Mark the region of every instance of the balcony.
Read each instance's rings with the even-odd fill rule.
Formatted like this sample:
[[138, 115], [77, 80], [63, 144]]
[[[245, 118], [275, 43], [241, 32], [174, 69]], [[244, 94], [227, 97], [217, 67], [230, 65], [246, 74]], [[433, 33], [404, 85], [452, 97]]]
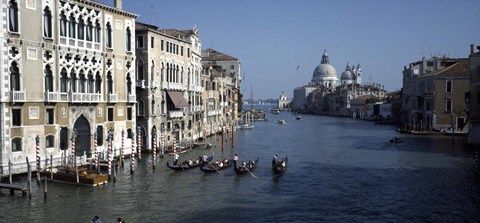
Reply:
[[183, 115], [183, 111], [169, 111], [168, 114], [168, 118], [182, 118], [184, 114]]
[[116, 94], [108, 94], [107, 97], [107, 102], [110, 103], [114, 103], [118, 101], [118, 95]]
[[127, 102], [130, 103], [136, 103], [136, 95], [129, 94], [127, 97]]
[[208, 98], [214, 98], [214, 91], [210, 90], [209, 92], [208, 90]]
[[57, 102], [59, 98], [59, 94], [55, 92], [45, 92], [45, 101], [48, 102]]
[[159, 86], [157, 81], [155, 79], [151, 84], [151, 86], [149, 87], [154, 88], [158, 88]]
[[208, 116], [212, 116], [220, 114], [219, 113], [219, 111], [217, 110], [210, 110], [212, 111], [208, 111]]
[[186, 87], [182, 86], [184, 85], [180, 83], [167, 82], [163, 82], [162, 85], [162, 89], [167, 90], [179, 90], [181, 91], [186, 90]]
[[25, 91], [10, 91], [10, 98], [11, 102], [25, 102], [26, 100], [26, 95]]
[[67, 102], [69, 101], [69, 97], [67, 96], [69, 96], [67, 92], [62, 92], [58, 95], [60, 96], [60, 101], [63, 102]]
[[137, 80], [136, 83], [136, 87], [143, 88], [145, 88], [145, 80]]
[[[69, 101], [75, 103], [97, 103], [101, 101], [101, 95], [96, 93], [72, 93]], [[67, 93], [61, 93], [61, 98], [62, 102], [64, 100], [63, 95]]]

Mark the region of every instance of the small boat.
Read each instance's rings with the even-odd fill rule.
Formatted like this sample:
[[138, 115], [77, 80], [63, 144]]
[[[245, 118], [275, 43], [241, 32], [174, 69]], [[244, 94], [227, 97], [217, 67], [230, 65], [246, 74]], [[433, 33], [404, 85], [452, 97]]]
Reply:
[[244, 130], [250, 129], [254, 128], [254, 126], [249, 124], [239, 124], [238, 126], [237, 124], [237, 129]]
[[[182, 154], [188, 152], [190, 149], [190, 147], [182, 146], [177, 146], [175, 150], [177, 154]], [[169, 148], [171, 149], [167, 150], [167, 154], [171, 154], [171, 155], [175, 154], [173, 152], [173, 148]]]
[[[200, 166], [203, 165], [203, 161], [201, 157], [200, 157], [190, 165], [187, 163], [185, 166], [185, 162], [181, 162], [183, 163], [179, 165], [170, 164], [168, 161], [167, 163], [167, 167], [173, 170], [178, 171], [182, 171], [195, 168]], [[211, 156], [207, 158], [207, 161], [210, 162], [213, 158], [213, 156]]]
[[200, 169], [201, 171], [206, 173], [217, 172], [221, 170], [225, 169], [233, 165], [233, 159], [229, 159], [226, 163], [224, 162], [221, 168], [218, 164], [217, 164], [209, 162], [206, 164], [200, 166]]
[[50, 169], [48, 168], [40, 172], [41, 176], [53, 181], [65, 183], [82, 185], [91, 186], [95, 186], [108, 183], [108, 175], [93, 171], [88, 170], [88, 168], [84, 167], [80, 167], [76, 168], [72, 166], [63, 166], [59, 167]]
[[272, 169], [274, 176], [282, 175], [286, 172], [287, 168], [288, 161], [288, 157], [284, 157], [286, 158], [280, 161], [279, 161], [275, 159], [272, 160]]
[[[454, 136], [455, 135], [460, 136], [464, 136], [468, 134], [468, 130], [458, 129], [458, 128], [453, 131]], [[452, 129], [451, 127], [446, 129], [441, 129], [441, 131], [440, 132], [445, 135], [450, 135], [451, 137], [452, 133]]]
[[299, 115], [295, 117], [295, 120], [301, 120], [302, 118], [303, 117]]
[[399, 143], [404, 142], [404, 139], [402, 138], [395, 137], [391, 139], [388, 141], [391, 143]]
[[255, 161], [251, 160], [247, 163], [246, 162], [244, 168], [243, 166], [237, 167], [237, 165], [236, 161], [233, 161], [234, 167], [234, 171], [235, 171], [237, 175], [241, 175], [245, 173], [253, 171], [256, 167], [258, 163], [259, 158], [258, 157]]
[[212, 147], [212, 144], [211, 143], [207, 143], [197, 142], [193, 144], [193, 148], [198, 149], [196, 148], [204, 149], [208, 149]]
[[276, 123], [281, 124], [286, 124], [286, 121], [283, 119], [281, 119], [276, 121], [278, 122]]

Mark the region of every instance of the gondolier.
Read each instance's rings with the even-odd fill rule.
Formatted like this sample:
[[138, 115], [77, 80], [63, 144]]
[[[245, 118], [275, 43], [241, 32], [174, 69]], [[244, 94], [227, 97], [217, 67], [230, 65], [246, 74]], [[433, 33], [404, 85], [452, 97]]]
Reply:
[[173, 161], [174, 165], [177, 165], [177, 160], [178, 162], [179, 155], [175, 153], [174, 156], [174, 160]]

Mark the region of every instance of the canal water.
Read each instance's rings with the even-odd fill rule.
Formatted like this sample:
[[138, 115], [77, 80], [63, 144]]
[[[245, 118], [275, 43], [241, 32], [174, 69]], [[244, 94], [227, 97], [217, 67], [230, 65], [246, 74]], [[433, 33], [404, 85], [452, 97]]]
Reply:
[[[233, 149], [228, 138], [222, 153], [220, 140], [212, 149], [195, 150], [181, 155], [180, 160], [197, 157], [205, 153], [214, 154], [215, 158], [226, 157], [231, 158], [236, 152], [241, 160], [259, 158], [258, 168], [253, 172], [257, 178], [250, 175], [236, 176], [232, 168], [218, 173], [205, 174], [198, 169], [181, 172], [175, 172], [166, 168], [167, 160], [171, 162], [171, 156], [158, 160], [157, 168], [153, 171], [150, 156], [144, 153], [134, 175], [129, 173], [129, 160], [125, 164], [125, 169], [120, 169], [116, 183], [111, 181], [106, 186], [86, 187], [53, 183], [48, 184], [48, 199], [43, 198], [43, 187], [33, 183], [32, 200], [17, 194], [12, 198], [6, 190], [0, 191], [0, 222], [87, 222], [97, 214], [103, 222], [114, 222], [119, 216], [128, 222], [334, 222], [480, 222], [480, 195], [478, 187], [474, 184], [473, 155], [461, 147], [461, 138], [452, 145], [451, 137], [439, 136], [424, 137], [400, 135], [390, 126], [376, 125], [372, 122], [332, 117], [303, 115], [303, 120], [295, 120], [291, 113], [283, 112], [279, 115], [269, 114], [271, 120], [263, 122], [255, 122], [255, 129], [236, 131]], [[271, 161], [273, 154], [283, 158], [288, 155], [289, 165], [286, 174], [279, 178], [272, 178]], [[406, 142], [391, 145], [388, 141], [395, 136], [404, 137]], [[14, 183], [26, 186], [26, 178], [21, 178]], [[276, 119], [285, 119], [287, 124], [281, 125], [276, 123]]]

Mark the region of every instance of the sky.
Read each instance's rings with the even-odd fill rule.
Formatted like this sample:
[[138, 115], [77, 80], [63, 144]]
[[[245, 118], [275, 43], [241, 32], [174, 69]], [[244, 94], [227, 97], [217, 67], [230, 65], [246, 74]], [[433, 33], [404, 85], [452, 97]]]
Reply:
[[[254, 99], [278, 99], [283, 90], [289, 98], [293, 97], [293, 90], [310, 82], [315, 68], [319, 64], [324, 50], [328, 53], [331, 65], [335, 67], [339, 79], [347, 64], [360, 64], [363, 71], [362, 83], [373, 82], [383, 85], [387, 91], [401, 90], [403, 68], [412, 62], [437, 55], [455, 58], [467, 58], [470, 51], [470, 44], [480, 45], [480, 0], [462, 0], [458, 1], [444, 0], [352, 0], [338, 1], [316, 0], [129, 0], [122, 0], [123, 9], [138, 15], [137, 21], [156, 25], [161, 28], [186, 30], [196, 26], [199, 31], [203, 49], [211, 48], [237, 58], [242, 62], [241, 73], [244, 78], [241, 84], [241, 93], [248, 96], [252, 85]], [[98, 0], [98, 2], [113, 6], [114, 0]], [[298, 65], [302, 66], [297, 70]]]

